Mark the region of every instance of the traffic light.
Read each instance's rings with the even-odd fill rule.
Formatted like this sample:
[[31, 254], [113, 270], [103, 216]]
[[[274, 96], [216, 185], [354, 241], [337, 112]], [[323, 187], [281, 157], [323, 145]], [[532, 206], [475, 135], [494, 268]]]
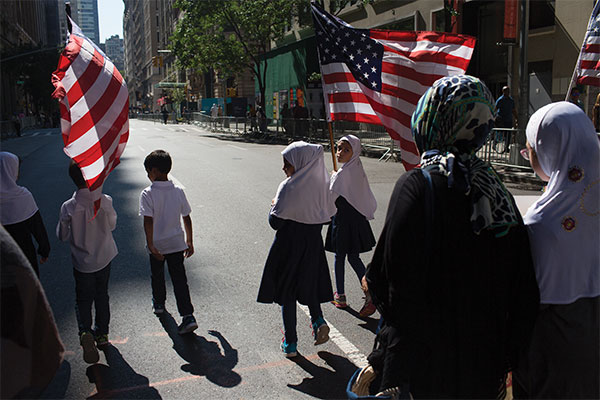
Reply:
[[164, 63], [164, 61], [163, 56], [158, 56], [159, 61], [158, 65], [159, 63], [159, 67], [163, 67]]
[[152, 64], [154, 67], [158, 67], [159, 65], [159, 57], [155, 56], [153, 56], [152, 59]]

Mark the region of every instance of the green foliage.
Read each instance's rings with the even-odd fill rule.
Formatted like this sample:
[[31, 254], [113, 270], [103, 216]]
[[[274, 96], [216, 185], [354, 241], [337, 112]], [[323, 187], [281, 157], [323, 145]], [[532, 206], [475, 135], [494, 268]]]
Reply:
[[171, 97], [175, 103], [180, 104], [186, 99], [185, 89], [181, 88], [176, 88], [171, 90]]
[[175, 6], [185, 13], [171, 38], [171, 48], [176, 56], [179, 67], [190, 68], [205, 72], [214, 70], [221, 76], [231, 76], [245, 69], [250, 69], [256, 78], [264, 98], [265, 76], [265, 66], [261, 71], [260, 56], [269, 51], [271, 41], [279, 39], [284, 36], [286, 28], [297, 15], [300, 7], [306, 6], [309, 0], [176, 0]]
[[314, 72], [308, 77], [308, 82], [312, 82], [316, 83], [321, 82], [321, 78], [322, 78], [320, 73]]

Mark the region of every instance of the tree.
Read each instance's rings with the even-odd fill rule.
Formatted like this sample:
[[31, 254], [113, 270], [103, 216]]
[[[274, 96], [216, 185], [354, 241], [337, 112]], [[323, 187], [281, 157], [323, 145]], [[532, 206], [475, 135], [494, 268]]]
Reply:
[[308, 6], [308, 0], [177, 0], [175, 6], [185, 13], [171, 38], [171, 48], [176, 56], [179, 67], [196, 69], [206, 73], [213, 69], [218, 75], [228, 77], [248, 68], [254, 76], [260, 91], [260, 105], [264, 109], [266, 83], [267, 59], [261, 57], [270, 50], [271, 42], [285, 37], [286, 29], [298, 14], [298, 8]]

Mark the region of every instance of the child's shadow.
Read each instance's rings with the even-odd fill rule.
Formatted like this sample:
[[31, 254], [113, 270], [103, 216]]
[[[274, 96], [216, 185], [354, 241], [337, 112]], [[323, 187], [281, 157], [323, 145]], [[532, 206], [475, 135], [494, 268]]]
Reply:
[[204, 338], [193, 333], [182, 335], [178, 335], [176, 322], [170, 314], [166, 312], [159, 318], [161, 323], [173, 342], [173, 347], [180, 357], [189, 363], [181, 366], [181, 370], [195, 375], [204, 376], [211, 382], [223, 387], [233, 387], [237, 385], [241, 382], [241, 377], [232, 369], [237, 365], [238, 359], [238, 353], [218, 331], [208, 331], [209, 334], [217, 338], [224, 353], [222, 353], [218, 343], [213, 341], [209, 341]]
[[337, 399], [346, 398], [346, 387], [349, 380], [357, 369], [355, 365], [346, 358], [328, 352], [322, 351], [317, 353], [334, 371], [316, 365], [301, 355], [290, 359], [307, 372], [312, 375], [312, 378], [304, 378], [300, 384], [296, 385], [288, 384], [287, 386], [291, 388], [307, 394], [313, 397], [325, 399]]
[[90, 399], [123, 398], [161, 399], [161, 397], [156, 389], [149, 386], [149, 379], [146, 377], [135, 372], [132, 368], [123, 358], [117, 348], [109, 344], [103, 349], [108, 366], [101, 364], [95, 364], [88, 367], [86, 371], [89, 381], [96, 384], [97, 393], [87, 398]]

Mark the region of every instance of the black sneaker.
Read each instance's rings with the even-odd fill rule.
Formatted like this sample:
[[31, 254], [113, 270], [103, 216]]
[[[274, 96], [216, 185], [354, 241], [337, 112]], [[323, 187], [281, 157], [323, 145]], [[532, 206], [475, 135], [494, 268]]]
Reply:
[[95, 344], [94, 335], [90, 332], [83, 332], [80, 336], [80, 343], [83, 349], [83, 358], [86, 363], [91, 364], [96, 364], [99, 360], [99, 354]]
[[198, 325], [193, 315], [186, 315], [188, 316], [184, 316], [181, 323], [178, 327], [178, 333], [181, 335], [186, 334], [192, 332], [198, 328]]
[[155, 315], [160, 315], [164, 313], [165, 311], [165, 307], [164, 303], [158, 303], [153, 301], [153, 311]]

